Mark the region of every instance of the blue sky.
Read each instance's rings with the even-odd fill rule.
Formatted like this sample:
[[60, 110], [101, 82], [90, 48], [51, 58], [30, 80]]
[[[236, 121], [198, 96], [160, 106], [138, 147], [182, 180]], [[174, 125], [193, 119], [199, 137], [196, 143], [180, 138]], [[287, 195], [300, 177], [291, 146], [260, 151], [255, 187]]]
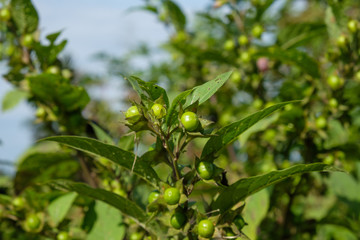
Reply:
[[[134, 11], [130, 13], [127, 10], [132, 7], [139, 6], [144, 2], [139, 0], [109, 0], [105, 1], [91, 0], [32, 0], [39, 13], [40, 17], [40, 26], [42, 39], [46, 35], [63, 29], [62, 38], [68, 39], [68, 44], [64, 52], [71, 54], [76, 68], [83, 72], [104, 73], [104, 66], [93, 60], [92, 56], [96, 53], [101, 52], [106, 52], [115, 55], [120, 55], [127, 52], [141, 42], [146, 42], [154, 47], [158, 45], [168, 37], [164, 27], [159, 22], [154, 15], [141, 11]], [[0, 111], [0, 160], [15, 161], [33, 142], [29, 127], [25, 123], [33, 118], [33, 110], [30, 106], [23, 102], [14, 109], [4, 113]], [[213, 2], [209, 0], [182, 0], [177, 1], [190, 19], [194, 12], [204, 8]], [[11, 90], [11, 85], [0, 77], [0, 101], [7, 91]], [[4, 74], [4, 66], [0, 64], [0, 74]], [[0, 165], [4, 170], [12, 172], [11, 168], [6, 168]]]

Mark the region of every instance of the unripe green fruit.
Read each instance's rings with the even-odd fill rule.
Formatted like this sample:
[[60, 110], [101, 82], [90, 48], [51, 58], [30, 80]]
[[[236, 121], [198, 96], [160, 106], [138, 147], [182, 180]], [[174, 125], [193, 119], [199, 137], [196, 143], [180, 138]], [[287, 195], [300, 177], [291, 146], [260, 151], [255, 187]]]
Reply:
[[159, 119], [163, 118], [166, 114], [166, 109], [160, 104], [154, 104], [151, 109], [152, 109], [152, 111], [154, 115], [157, 119]]
[[248, 44], [249, 43], [248, 39], [245, 35], [241, 35], [240, 37], [239, 35], [238, 42], [240, 46], [244, 46]]
[[230, 51], [234, 49], [235, 48], [235, 44], [234, 44], [233, 40], [228, 40], [226, 41], [225, 41], [224, 45], [224, 49], [228, 51]]
[[341, 48], [342, 48], [346, 47], [347, 43], [347, 39], [345, 35], [342, 35], [338, 37], [337, 41], [337, 45]]
[[335, 90], [343, 86], [344, 80], [335, 75], [332, 75], [328, 77], [327, 82], [330, 87], [334, 90]]
[[126, 119], [127, 117], [128, 122], [132, 123], [136, 123], [139, 119], [140, 121], [141, 115], [137, 107], [138, 106], [131, 106], [127, 111], [125, 114]]
[[193, 131], [197, 129], [199, 124], [199, 120], [197, 116], [194, 112], [185, 112], [181, 117], [181, 122], [184, 127], [187, 131]]
[[258, 98], [254, 100], [252, 105], [254, 105], [252, 106], [256, 109], [260, 109], [262, 107], [263, 103], [264, 102], [260, 99]]
[[66, 79], [70, 79], [72, 76], [72, 72], [68, 69], [63, 69], [61, 72], [62, 76]]
[[165, 202], [169, 205], [174, 205], [178, 204], [181, 196], [180, 191], [176, 188], [169, 188], [165, 190], [164, 197]]
[[249, 52], [242, 52], [240, 56], [240, 58], [241, 62], [245, 63], [249, 63], [251, 60], [251, 54], [250, 56]]
[[245, 222], [242, 216], [240, 215], [238, 215], [234, 220], [233, 222], [240, 231], [245, 225]]
[[152, 191], [148, 197], [148, 202], [149, 204], [155, 201], [159, 198], [160, 194], [158, 191], [153, 191], [153, 193]]
[[132, 240], [142, 240], [143, 238], [143, 234], [141, 233], [136, 232], [131, 234], [129, 239]]
[[22, 46], [29, 48], [31, 47], [34, 41], [33, 36], [31, 34], [27, 34], [23, 36], [21, 42]]
[[171, 217], [170, 222], [171, 226], [175, 228], [176, 229], [181, 229], [185, 224], [187, 219], [185, 214], [179, 211], [176, 211]]
[[197, 171], [201, 178], [205, 180], [210, 180], [214, 172], [214, 165], [212, 163], [203, 161], [198, 164]]
[[232, 73], [231, 78], [232, 82], [237, 83], [239, 83], [241, 80], [241, 73], [238, 71], [236, 71]]
[[338, 104], [338, 102], [335, 98], [331, 98], [329, 101], [329, 106], [332, 108], [337, 108]]
[[21, 197], [16, 197], [12, 202], [12, 204], [16, 210], [20, 210], [24, 208], [25, 206], [25, 200]]
[[11, 14], [9, 10], [10, 9], [4, 8], [0, 10], [0, 20], [5, 22], [9, 20], [11, 18]]
[[320, 129], [322, 129], [326, 127], [327, 123], [327, 121], [325, 117], [321, 116], [320, 117], [316, 119], [316, 127]]
[[329, 154], [331, 155], [327, 155], [323, 160], [323, 163], [331, 165], [332, 164], [333, 164], [335, 159], [333, 155]]
[[57, 234], [57, 240], [69, 240], [70, 238], [68, 233], [64, 231], [60, 232]]
[[263, 31], [264, 31], [262, 26], [261, 25], [257, 25], [253, 27], [252, 31], [251, 31], [253, 36], [256, 38], [258, 38], [262, 35]]
[[30, 215], [26, 218], [25, 223], [26, 227], [31, 230], [35, 230], [39, 228], [41, 223], [41, 221], [39, 217], [35, 214], [32, 214]]
[[46, 73], [58, 75], [57, 74], [61, 73], [60, 72], [60, 70], [58, 66], [50, 66], [46, 69]]
[[198, 225], [198, 232], [199, 236], [206, 238], [211, 238], [213, 236], [215, 229], [213, 224], [210, 220], [206, 219], [202, 220], [201, 220]]
[[348, 20], [347, 26], [350, 32], [355, 33], [358, 29], [358, 22], [355, 20], [350, 20], [349, 22]]
[[356, 72], [355, 76], [355, 80], [358, 82], [360, 82], [360, 71], [359, 71], [357, 72]]

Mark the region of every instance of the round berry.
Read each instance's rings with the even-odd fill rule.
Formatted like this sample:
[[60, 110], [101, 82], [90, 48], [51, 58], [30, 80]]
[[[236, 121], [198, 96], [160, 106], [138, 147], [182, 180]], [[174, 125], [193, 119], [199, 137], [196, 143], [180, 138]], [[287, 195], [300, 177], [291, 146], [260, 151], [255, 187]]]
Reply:
[[358, 22], [355, 20], [350, 20], [349, 22], [348, 20], [347, 26], [350, 32], [355, 33], [357, 31], [358, 27]]
[[198, 232], [199, 236], [206, 238], [211, 238], [213, 234], [215, 229], [213, 224], [210, 220], [206, 219], [202, 220], [201, 220], [198, 225]]
[[252, 32], [251, 30], [252, 34], [255, 38], [258, 38], [262, 35], [263, 31], [264, 31], [262, 26], [260, 25], [255, 25], [252, 30]]
[[327, 121], [325, 117], [321, 116], [320, 117], [316, 119], [316, 127], [320, 129], [322, 129], [326, 127], [327, 123]]
[[135, 232], [131, 234], [129, 240], [142, 240], [143, 238], [143, 234], [138, 232]]
[[197, 171], [201, 178], [205, 180], [210, 180], [214, 172], [214, 165], [212, 163], [203, 161], [198, 164]]
[[335, 75], [332, 75], [328, 77], [327, 82], [330, 87], [334, 90], [340, 88], [343, 84], [344, 80]]
[[181, 196], [180, 191], [176, 188], [169, 188], [165, 190], [164, 197], [165, 202], [169, 205], [175, 205], [179, 203], [180, 197]]
[[10, 9], [4, 8], [0, 10], [0, 20], [4, 21], [4, 22], [8, 21], [11, 17], [11, 14], [9, 10]]
[[25, 200], [21, 197], [16, 197], [12, 202], [12, 204], [16, 210], [20, 210], [24, 208], [25, 204]]
[[21, 44], [25, 47], [30, 48], [32, 45], [34, 41], [33, 36], [31, 34], [27, 34], [23, 36], [21, 42]]
[[57, 236], [57, 240], [69, 240], [70, 238], [69, 239], [69, 234], [67, 232], [63, 231], [62, 231], [58, 233]]
[[335, 98], [331, 98], [329, 101], [329, 106], [332, 108], [337, 108], [338, 104], [338, 102]]
[[228, 40], [226, 41], [225, 41], [224, 45], [224, 49], [228, 51], [230, 51], [234, 49], [235, 47], [235, 45], [233, 41], [232, 40]]
[[152, 191], [148, 197], [148, 202], [149, 204], [155, 201], [159, 198], [160, 194], [159, 191], [153, 191], [153, 193]]
[[327, 155], [323, 160], [323, 163], [328, 164], [330, 165], [334, 163], [335, 159], [333, 155], [329, 154], [331, 155]]
[[244, 46], [248, 44], [249, 43], [248, 39], [245, 35], [241, 35], [240, 37], [239, 35], [238, 42], [240, 46]]
[[347, 43], [347, 39], [346, 36], [342, 35], [338, 37], [337, 41], [337, 45], [341, 48], [342, 48], [346, 47]]
[[242, 52], [240, 56], [240, 58], [241, 62], [245, 63], [249, 63], [251, 60], [251, 54], [250, 56], [249, 52]]
[[46, 69], [46, 73], [52, 74], [56, 74], [55, 75], [60, 73], [60, 70], [58, 66], [51, 66]]
[[152, 109], [152, 111], [154, 115], [157, 119], [159, 119], [163, 118], [166, 114], [166, 109], [160, 104], [154, 104], [151, 109]]
[[232, 82], [237, 83], [239, 83], [241, 80], [241, 73], [238, 71], [234, 71], [231, 76], [231, 78]]
[[62, 76], [66, 79], [70, 79], [73, 75], [71, 71], [72, 70], [67, 69], [63, 69], [61, 72]]
[[32, 214], [28, 216], [25, 221], [26, 227], [31, 230], [35, 230], [39, 228], [41, 223], [41, 221], [39, 217], [35, 214]]
[[132, 106], [126, 111], [125, 116], [130, 123], [134, 123], [138, 121], [139, 119], [140, 121], [141, 115], [137, 107], [138, 106]]
[[199, 124], [199, 120], [197, 116], [194, 112], [185, 112], [181, 117], [181, 122], [184, 127], [187, 131], [193, 131], [197, 129]]
[[186, 221], [186, 219], [187, 219], [185, 214], [179, 211], [176, 211], [171, 217], [170, 222], [172, 227], [174, 227], [176, 229], [180, 229], [185, 225]]
[[233, 222], [240, 231], [245, 225], [245, 222], [242, 216], [240, 215], [238, 215], [234, 220]]

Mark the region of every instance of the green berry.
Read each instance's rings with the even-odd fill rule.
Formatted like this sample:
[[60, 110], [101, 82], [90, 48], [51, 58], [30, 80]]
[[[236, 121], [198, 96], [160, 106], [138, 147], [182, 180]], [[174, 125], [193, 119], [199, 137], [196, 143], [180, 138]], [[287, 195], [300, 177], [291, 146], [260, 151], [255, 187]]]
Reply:
[[20, 210], [24, 208], [25, 206], [25, 200], [21, 197], [16, 197], [12, 202], [12, 204], [16, 210]]
[[206, 219], [202, 220], [201, 220], [198, 225], [198, 232], [199, 236], [206, 238], [211, 238], [213, 236], [215, 229], [213, 224], [210, 220]]
[[21, 44], [25, 47], [30, 48], [32, 45], [34, 41], [33, 36], [31, 34], [27, 34], [23, 36], [21, 42]]
[[245, 222], [242, 216], [240, 215], [238, 215], [234, 220], [233, 222], [240, 231], [245, 225]]
[[4, 8], [0, 10], [0, 20], [4, 21], [4, 22], [8, 21], [11, 17], [11, 14], [9, 10], [10, 9]]
[[157, 119], [159, 119], [163, 118], [166, 114], [166, 109], [160, 104], [154, 104], [151, 109], [152, 109], [152, 111], [154, 115]]
[[137, 107], [138, 106], [132, 106], [126, 111], [125, 116], [127, 118], [128, 122], [133, 123], [135, 123], [140, 120], [141, 116], [141, 115]]
[[230, 51], [234, 49], [235, 47], [234, 41], [232, 40], [229, 40], [225, 41], [224, 45], [224, 49], [228, 51]]
[[350, 20], [349, 22], [348, 20], [347, 26], [350, 32], [355, 33], [358, 29], [358, 22], [355, 20]]
[[344, 82], [344, 80], [335, 75], [332, 75], [328, 77], [327, 82], [330, 87], [334, 90], [338, 89], [338, 88], [342, 87], [342, 86]]
[[251, 60], [251, 56], [249, 52], [242, 52], [240, 56], [240, 58], [241, 62], [245, 63], [249, 63]]
[[241, 73], [238, 71], [234, 71], [231, 76], [231, 78], [232, 82], [237, 83], [239, 83], [241, 80]]
[[152, 191], [148, 197], [148, 202], [149, 204], [155, 201], [159, 198], [160, 194], [159, 191], [153, 191], [153, 193]]
[[165, 190], [164, 197], [165, 202], [169, 205], [174, 205], [178, 204], [181, 196], [180, 191], [176, 188], [169, 188]]
[[316, 127], [320, 129], [322, 129], [326, 127], [327, 123], [327, 121], [325, 117], [321, 116], [317, 118], [315, 124], [316, 122]]
[[241, 35], [240, 37], [239, 35], [238, 42], [240, 46], [244, 46], [248, 44], [249, 43], [248, 39], [245, 35]]
[[41, 223], [41, 221], [39, 217], [35, 214], [32, 214], [30, 215], [26, 218], [25, 223], [26, 227], [31, 230], [35, 230], [39, 228]]
[[341, 48], [342, 48], [346, 47], [347, 43], [347, 39], [345, 35], [342, 35], [338, 37], [337, 41], [337, 45]]
[[171, 217], [170, 222], [171, 226], [175, 228], [176, 229], [180, 229], [185, 225], [186, 221], [186, 219], [187, 219], [185, 214], [179, 211], [176, 211]]
[[360, 71], [359, 71], [355, 73], [355, 80], [358, 82], [360, 82]]
[[214, 172], [214, 165], [212, 163], [203, 161], [198, 164], [197, 171], [201, 178], [205, 180], [210, 180]]
[[181, 122], [184, 127], [187, 131], [193, 131], [197, 129], [199, 124], [199, 120], [197, 116], [194, 112], [185, 112], [181, 117]]
[[338, 104], [338, 102], [335, 98], [331, 98], [329, 101], [329, 106], [332, 108], [337, 108]]
[[331, 155], [327, 155], [323, 160], [323, 163], [331, 165], [332, 164], [333, 164], [335, 159], [333, 155], [329, 154]]
[[57, 236], [57, 240], [69, 240], [70, 238], [68, 233], [64, 231], [62, 231], [58, 233]]
[[129, 240], [142, 240], [143, 238], [143, 234], [138, 232], [135, 232], [131, 234]]
[[252, 34], [255, 38], [258, 38], [262, 35], [263, 31], [264, 31], [262, 26], [260, 25], [255, 25], [252, 30], [252, 32], [251, 30]]
[[58, 66], [51, 66], [46, 69], [46, 73], [53, 74], [54, 74], [56, 75], [60, 73], [60, 70]]

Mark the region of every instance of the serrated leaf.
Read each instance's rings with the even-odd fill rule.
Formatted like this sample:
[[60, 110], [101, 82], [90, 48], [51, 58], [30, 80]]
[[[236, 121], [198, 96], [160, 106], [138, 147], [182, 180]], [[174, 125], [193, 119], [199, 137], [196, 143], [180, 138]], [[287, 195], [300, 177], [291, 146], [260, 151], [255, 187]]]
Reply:
[[[43, 141], [54, 141], [84, 152], [96, 155], [97, 156], [104, 157], [121, 166], [131, 171], [135, 155], [132, 153], [124, 150], [120, 148], [113, 145], [106, 144], [94, 139], [84, 137], [68, 136], [56, 136], [54, 137], [50, 137], [40, 140]], [[134, 173], [141, 177], [148, 182], [153, 185], [157, 185], [160, 180], [158, 176], [154, 170], [147, 162], [141, 161], [136, 161], [134, 168]]]
[[66, 215], [73, 203], [77, 196], [77, 193], [73, 192], [71, 192], [63, 195], [57, 198], [50, 203], [47, 209], [48, 212], [51, 220], [55, 225], [56, 226], [64, 219]]
[[11, 8], [10, 7], [12, 18], [13, 18], [16, 25], [22, 34], [23, 33], [31, 33], [35, 31], [37, 29], [38, 25], [38, 16], [37, 12], [32, 3], [31, 0], [11, 0], [10, 4]]
[[73, 191], [78, 193], [106, 203], [116, 208], [126, 215], [132, 218], [137, 221], [139, 225], [140, 225], [152, 233], [157, 234], [161, 236], [163, 233], [157, 222], [153, 221], [147, 222], [149, 220], [147, 215], [145, 211], [139, 207], [136, 203], [109, 191], [102, 189], [94, 189], [87, 185], [82, 183], [78, 183], [66, 180], [57, 180], [47, 183], [50, 185], [59, 189], [70, 191]]
[[204, 159], [208, 157], [212, 156], [219, 151], [224, 147], [234, 141], [237, 137], [248, 129], [256, 123], [262, 119], [266, 117], [275, 111], [290, 103], [299, 102], [297, 101], [292, 101], [288, 102], [285, 102], [274, 105], [253, 114], [239, 121], [230, 124], [222, 128], [214, 134], [217, 135], [212, 137], [206, 142], [200, 159]]
[[28, 93], [20, 90], [13, 90], [6, 93], [2, 100], [2, 111], [4, 112], [13, 108], [22, 100], [28, 97]]
[[199, 101], [198, 106], [206, 101], [228, 80], [232, 73], [232, 71], [229, 71], [218, 76], [214, 79], [199, 86], [193, 88], [193, 91], [190, 98], [186, 103], [184, 107], [185, 108], [189, 106], [197, 101]]
[[271, 48], [271, 50], [261, 50], [254, 54], [254, 56], [259, 57], [267, 57], [271, 59], [275, 59], [288, 64], [294, 64], [301, 68], [302, 70], [311, 76], [315, 78], [319, 78], [320, 76], [318, 64], [318, 62], [316, 61], [307, 54], [304, 52], [294, 49], [288, 49], [285, 51], [280, 48]]
[[193, 90], [191, 89], [186, 91], [185, 91], [179, 94], [172, 102], [171, 106], [168, 111], [166, 118], [166, 125], [169, 126], [170, 126], [173, 121], [173, 120], [176, 116], [177, 119], [176, 112], [177, 114], [176, 109], [180, 104], [184, 104], [185, 101], [187, 97]]
[[177, 4], [170, 0], [166, 0], [165, 2], [164, 0], [164, 5], [168, 12], [170, 18], [177, 31], [183, 31], [185, 28], [186, 22], [186, 18], [179, 6]]
[[91, 230], [87, 236], [87, 240], [120, 240], [124, 238], [125, 234], [125, 226], [122, 222], [122, 215], [117, 212], [115, 208], [101, 201], [96, 201], [94, 209], [96, 214], [95, 218], [96, 218], [94, 225]]
[[246, 178], [242, 178], [221, 192], [217, 199], [211, 204], [213, 210], [219, 209], [221, 213], [225, 212], [230, 209], [236, 204], [241, 201], [242, 201], [247, 197], [267, 187], [277, 183], [289, 177], [296, 176], [294, 175], [318, 171], [341, 171], [341, 170], [323, 163], [315, 163], [313, 164], [301, 164], [282, 170], [277, 171], [273, 171], [263, 175]]
[[102, 142], [109, 144], [114, 144], [114, 142], [112, 138], [102, 129], [97, 125], [94, 123], [90, 123], [90, 124], [92, 127], [94, 131], [97, 138]]

